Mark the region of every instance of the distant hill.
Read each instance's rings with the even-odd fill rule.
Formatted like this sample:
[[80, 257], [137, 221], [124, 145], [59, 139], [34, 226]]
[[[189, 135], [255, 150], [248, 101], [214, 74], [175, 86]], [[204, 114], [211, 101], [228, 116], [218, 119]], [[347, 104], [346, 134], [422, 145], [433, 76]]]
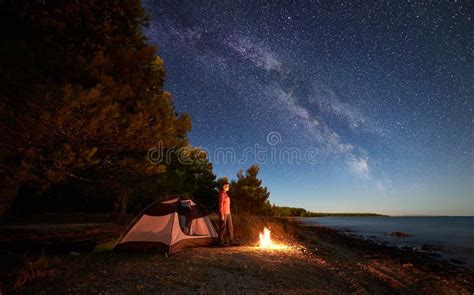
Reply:
[[352, 217], [357, 216], [361, 217], [368, 216], [387, 216], [382, 214], [372, 213], [331, 213], [315, 212], [307, 211], [306, 209], [300, 208], [277, 206], [274, 205], [272, 208], [275, 216], [286, 217], [324, 217], [328, 216], [347, 217]]
[[377, 216], [379, 217], [384, 216], [389, 216], [387, 215], [380, 214], [374, 213], [332, 213], [314, 212], [308, 212], [301, 215], [299, 216], [304, 217], [325, 217], [329, 216], [346, 217], [358, 217]]

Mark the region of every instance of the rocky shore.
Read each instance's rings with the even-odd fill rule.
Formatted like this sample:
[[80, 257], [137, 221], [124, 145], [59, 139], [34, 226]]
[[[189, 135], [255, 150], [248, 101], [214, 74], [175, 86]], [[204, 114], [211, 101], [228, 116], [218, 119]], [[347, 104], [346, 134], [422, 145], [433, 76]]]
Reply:
[[[96, 243], [118, 235], [124, 226], [110, 224], [96, 225], [72, 229], [62, 228], [50, 232], [44, 231], [0, 229], [0, 252], [3, 266], [0, 270], [2, 294], [17, 293], [52, 294], [141, 294], [174, 293], [319, 293], [327, 294], [344, 293], [367, 294], [472, 294], [474, 290], [474, 272], [466, 267], [450, 263], [410, 249], [401, 249], [356, 238], [329, 228], [303, 225], [290, 221], [273, 219], [248, 222], [248, 218], [236, 219], [236, 223], [243, 246], [223, 248], [216, 247], [190, 249], [167, 258], [163, 254], [123, 253], [90, 253]], [[264, 224], [271, 227], [275, 241], [288, 247], [277, 250], [265, 250], [255, 246], [254, 232]]]

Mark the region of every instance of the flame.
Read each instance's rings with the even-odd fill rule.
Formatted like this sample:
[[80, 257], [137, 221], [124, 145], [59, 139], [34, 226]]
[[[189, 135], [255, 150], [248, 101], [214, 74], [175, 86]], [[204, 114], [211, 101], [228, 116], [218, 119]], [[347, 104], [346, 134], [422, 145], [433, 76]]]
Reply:
[[283, 245], [274, 243], [271, 239], [271, 231], [266, 227], [264, 227], [263, 233], [259, 233], [259, 248], [263, 249], [274, 250], [287, 250], [290, 248], [286, 245]]
[[259, 236], [260, 247], [263, 248], [270, 248], [273, 244], [273, 243], [270, 236], [271, 231], [266, 227], [264, 227], [264, 229], [263, 233], [260, 233]]

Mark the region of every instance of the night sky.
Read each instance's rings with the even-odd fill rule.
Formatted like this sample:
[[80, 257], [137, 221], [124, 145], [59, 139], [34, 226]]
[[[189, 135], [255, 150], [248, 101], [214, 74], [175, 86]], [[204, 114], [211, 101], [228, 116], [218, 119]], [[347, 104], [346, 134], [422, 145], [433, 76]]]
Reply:
[[[372, 212], [392, 214], [461, 215], [474, 215], [474, 155], [473, 142], [474, 48], [473, 1], [380, 1], [372, 3], [353, 1], [164, 1], [144, 1], [144, 5], [152, 19], [146, 34], [164, 60], [167, 72], [166, 89], [173, 94], [176, 111], [190, 113], [194, 127], [189, 136], [191, 145], [207, 149], [216, 174], [235, 179], [236, 172], [257, 162], [261, 168], [260, 177], [271, 192], [270, 201], [278, 205], [300, 207], [319, 212]], [[280, 157], [285, 149], [293, 151], [292, 157]], [[255, 150], [267, 148], [266, 152], [258, 156]], [[230, 158], [228, 151], [233, 151], [235, 158]]]

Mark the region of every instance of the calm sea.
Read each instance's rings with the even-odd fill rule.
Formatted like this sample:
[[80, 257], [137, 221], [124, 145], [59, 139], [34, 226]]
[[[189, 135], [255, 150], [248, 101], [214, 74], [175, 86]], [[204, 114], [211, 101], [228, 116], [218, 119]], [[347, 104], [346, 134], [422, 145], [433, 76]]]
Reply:
[[[402, 247], [406, 246], [418, 249], [433, 249], [444, 257], [459, 260], [474, 268], [474, 217], [317, 217], [313, 218], [308, 217], [299, 219], [307, 224], [317, 224], [333, 228], [349, 231], [354, 234], [362, 236], [369, 239], [385, 242]], [[403, 232], [412, 235], [412, 237], [394, 237], [389, 235], [395, 231]]]

